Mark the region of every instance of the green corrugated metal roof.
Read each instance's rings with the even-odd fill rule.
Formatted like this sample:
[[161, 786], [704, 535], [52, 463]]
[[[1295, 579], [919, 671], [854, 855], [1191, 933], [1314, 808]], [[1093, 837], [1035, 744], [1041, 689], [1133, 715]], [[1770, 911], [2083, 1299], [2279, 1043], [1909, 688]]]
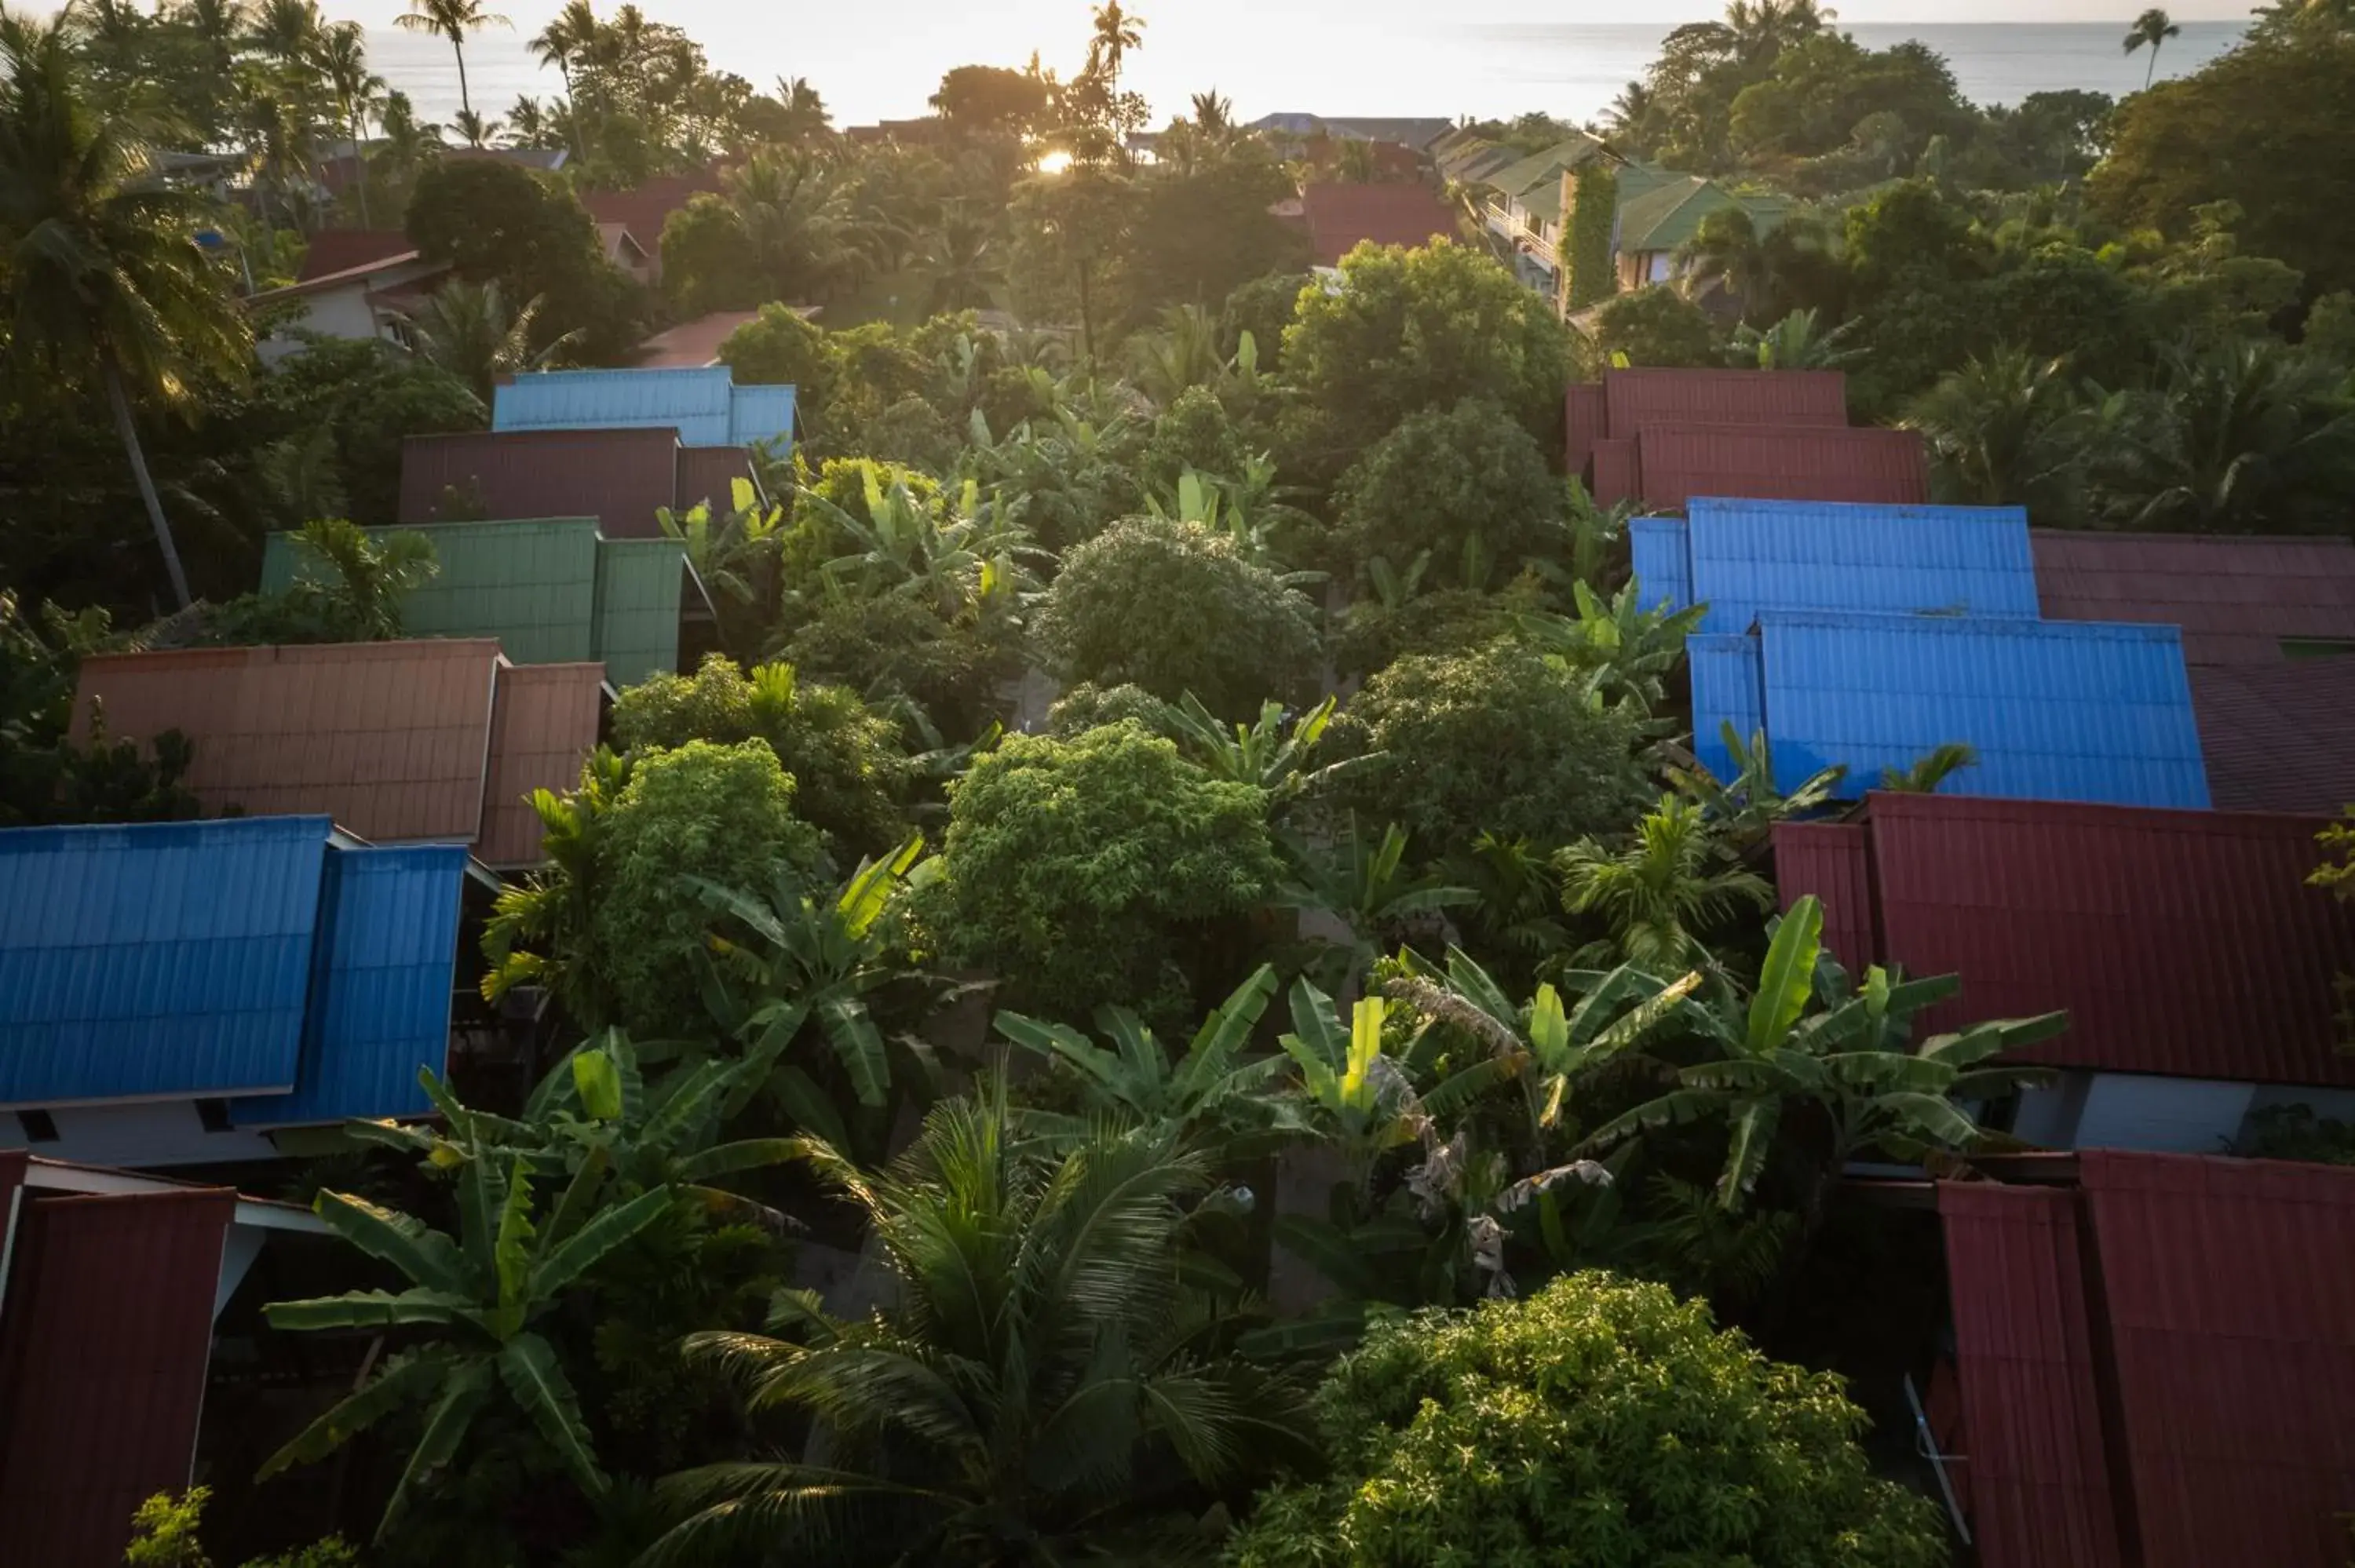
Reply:
[[1602, 143], [1581, 135], [1502, 168], [1483, 182], [1508, 196], [1522, 199], [1526, 207], [1530, 194], [1546, 195], [1537, 187], [1551, 186], [1552, 198], [1558, 207], [1560, 176], [1564, 170], [1581, 166], [1602, 150]]
[[678, 636], [685, 568], [683, 546], [672, 540], [606, 540], [599, 550], [597, 564], [599, 656], [606, 662], [608, 682], [618, 689], [659, 673], [676, 673], [678, 661]]
[[1618, 250], [1623, 254], [1673, 250], [1694, 237], [1702, 219], [1712, 212], [1737, 207], [1747, 209], [1763, 233], [1778, 226], [1790, 207], [1785, 198], [1771, 196], [1738, 196], [1702, 176], [1667, 175], [1662, 179], [1639, 182], [1646, 187], [1631, 195], [1623, 179], [1618, 220]]
[[[418, 637], [496, 637], [511, 661], [528, 664], [603, 660], [613, 685], [627, 684], [677, 668], [684, 546], [674, 540], [611, 540], [601, 537], [595, 518], [430, 524], [411, 530], [432, 539], [441, 570], [407, 598], [402, 608], [404, 632]], [[262, 590], [280, 591], [295, 580], [307, 556], [291, 535], [276, 535], [265, 543]]]

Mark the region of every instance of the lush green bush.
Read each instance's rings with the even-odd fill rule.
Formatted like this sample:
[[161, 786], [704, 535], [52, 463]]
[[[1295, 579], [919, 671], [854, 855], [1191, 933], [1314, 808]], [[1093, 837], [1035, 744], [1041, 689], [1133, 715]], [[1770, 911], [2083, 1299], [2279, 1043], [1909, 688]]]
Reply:
[[684, 881], [692, 876], [758, 890], [773, 885], [779, 861], [815, 870], [825, 858], [818, 832], [794, 814], [794, 784], [763, 738], [727, 746], [698, 740], [634, 758], [624, 788], [596, 826], [595, 888], [591, 899], [588, 957], [613, 1003], [616, 1021], [645, 1039], [673, 1038], [702, 1015], [693, 957], [714, 918], [705, 899]]
[[1715, 366], [1723, 362], [1723, 342], [1718, 327], [1703, 309], [1669, 286], [1657, 285], [1614, 297], [1600, 307], [1595, 315], [1594, 339], [1604, 355], [1625, 355], [1629, 364], [1638, 366], [1690, 367]]
[[1133, 683], [1107, 687], [1083, 683], [1065, 692], [1050, 707], [1047, 720], [1047, 733], [1057, 738], [1071, 739], [1092, 730], [1134, 719], [1150, 733], [1174, 738], [1172, 705]]
[[1657, 794], [1636, 758], [1641, 740], [1637, 718], [1623, 710], [1592, 705], [1566, 667], [1517, 641], [1502, 640], [1470, 652], [1405, 657], [1373, 676], [1336, 723], [1333, 739], [1342, 750], [1382, 753], [1381, 762], [1348, 776], [1339, 793], [1365, 821], [1398, 823], [1432, 852], [1469, 844], [1484, 832], [1548, 846], [1621, 834]]
[[1736, 1563], [1768, 1568], [1928, 1568], [1947, 1561], [1943, 1530], [1931, 1503], [1872, 1475], [1856, 1439], [1866, 1421], [1834, 1376], [1767, 1361], [1736, 1333], [1713, 1331], [1706, 1308], [1654, 1286], [1591, 1272], [1560, 1279], [1536, 1297], [1377, 1327], [1363, 1348], [1337, 1365], [1318, 1395], [1318, 1416], [1334, 1467], [1327, 1480], [1273, 1488], [1232, 1548], [1235, 1568], [1424, 1568], [1433, 1564], [1560, 1563], [1598, 1568]]
[[797, 387], [797, 398], [815, 405], [822, 400], [830, 387], [831, 378], [826, 334], [797, 312], [781, 303], [762, 304], [756, 318], [737, 328], [720, 345], [718, 358], [730, 367], [738, 385], [788, 384]]
[[1004, 980], [1003, 1005], [1079, 1021], [1104, 1003], [1128, 1003], [1176, 1023], [1193, 1017], [1188, 962], [1204, 953], [1224, 927], [1263, 903], [1281, 873], [1265, 821], [1266, 796], [1252, 786], [1220, 782], [1181, 758], [1176, 746], [1132, 721], [1064, 740], [1017, 735], [979, 760], [954, 790], [940, 877], [919, 895], [922, 921], [948, 963], [990, 970]]
[[797, 813], [826, 834], [846, 863], [881, 853], [905, 837], [908, 824], [898, 803], [906, 781], [907, 760], [898, 743], [896, 725], [876, 714], [851, 690], [799, 679], [793, 664], [774, 663], [756, 667], [749, 675], [723, 655], [709, 654], [693, 678], [662, 674], [623, 692], [613, 708], [613, 732], [616, 744], [628, 750], [671, 749], [698, 739], [730, 745], [759, 738], [793, 779]]
[[1485, 560], [1512, 568], [1523, 556], [1539, 553], [1557, 529], [1563, 509], [1563, 490], [1536, 440], [1491, 399], [1468, 399], [1447, 410], [1431, 409], [1411, 416], [1369, 450], [1345, 473], [1335, 493], [1342, 552], [1354, 564], [1382, 556], [1401, 571], [1428, 550], [1434, 579], [1476, 588], [1486, 583], [1461, 581], [1467, 541], [1476, 537]]
[[1138, 478], [1149, 493], [1165, 493], [1173, 490], [1182, 473], [1188, 469], [1228, 478], [1241, 475], [1248, 453], [1225, 408], [1209, 387], [1197, 386], [1184, 390], [1157, 419], [1138, 460]]
[[1239, 346], [1243, 333], [1252, 334], [1263, 371], [1273, 372], [1280, 369], [1284, 333], [1297, 318], [1301, 291], [1314, 283], [1308, 273], [1275, 273], [1243, 283], [1226, 298], [1220, 314], [1222, 349], [1231, 355]]
[[889, 705], [902, 700], [918, 705], [943, 739], [957, 743], [975, 739], [998, 716], [1000, 685], [1020, 674], [1022, 656], [1018, 630], [1008, 624], [943, 620], [931, 605], [908, 597], [850, 598], [820, 601], [814, 613], [795, 625], [783, 644], [782, 654], [807, 678], [837, 683], [863, 694], [873, 705]]
[[1513, 631], [1516, 613], [1547, 608], [1535, 585], [1526, 576], [1508, 585], [1502, 594], [1455, 588], [1417, 593], [1392, 603], [1378, 598], [1361, 598], [1351, 604], [1331, 640], [1335, 668], [1343, 674], [1369, 675], [1411, 654], [1456, 654], [1475, 651]]
[[1284, 585], [1274, 573], [1244, 558], [1231, 539], [1196, 524], [1133, 517], [1071, 550], [1037, 620], [1037, 641], [1063, 680], [1109, 685], [1133, 683], [1168, 702], [1190, 693], [1217, 714], [1245, 717], [1264, 699], [1301, 700], [1315, 686], [1320, 649], [1314, 608], [1305, 597]]

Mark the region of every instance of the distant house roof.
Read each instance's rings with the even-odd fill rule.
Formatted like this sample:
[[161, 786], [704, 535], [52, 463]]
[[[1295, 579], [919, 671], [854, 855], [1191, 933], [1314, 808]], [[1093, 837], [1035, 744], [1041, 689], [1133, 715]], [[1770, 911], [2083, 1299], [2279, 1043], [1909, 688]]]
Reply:
[[1608, 149], [1598, 139], [1580, 133], [1540, 153], [1523, 158], [1495, 172], [1484, 181], [1509, 198], [1521, 199], [1533, 195], [1551, 200], [1558, 213], [1560, 178], [1564, 172], [1581, 167], [1599, 156], [1609, 156]]
[[428, 1108], [414, 1081], [420, 1065], [443, 1069], [465, 853], [457, 845], [378, 850], [336, 842], [326, 818], [293, 816], [112, 827], [0, 831], [0, 1106], [40, 1107], [165, 1098], [230, 1097], [233, 1120], [279, 1125], [421, 1113]]
[[352, 287], [369, 290], [372, 297], [381, 290], [389, 292], [448, 271], [449, 263], [426, 263], [417, 250], [411, 250], [357, 264], [337, 271], [323, 273], [284, 287], [262, 291], [246, 297], [243, 303], [250, 307], [267, 305]]
[[617, 223], [628, 228], [651, 255], [658, 255], [662, 234], [670, 215], [687, 205], [695, 195], [719, 191], [719, 173], [715, 167], [692, 174], [656, 176], [627, 191], [583, 190], [579, 197], [596, 223]]
[[[688, 590], [709, 609], [678, 541], [607, 539], [593, 518], [432, 524], [416, 528], [434, 545], [438, 570], [402, 601], [403, 630], [410, 637], [496, 638], [506, 655], [520, 666], [602, 662], [613, 685], [623, 686], [677, 669], [680, 618]], [[262, 590], [280, 592], [314, 569], [314, 559], [293, 535], [279, 534], [265, 541]], [[500, 694], [505, 702], [514, 683], [511, 676]]]
[[541, 172], [553, 172], [563, 168], [569, 161], [569, 148], [528, 148], [514, 147], [483, 148], [459, 146], [443, 149], [438, 156], [452, 162], [488, 162], [506, 163]]
[[2262, 664], [2197, 666], [2191, 670], [2191, 686], [2215, 805], [2220, 809], [2334, 815], [2355, 805], [2355, 656], [2342, 655]]
[[717, 365], [720, 346], [736, 330], [759, 318], [757, 310], [713, 313], [671, 327], [651, 336], [639, 346], [639, 366], [643, 368], [692, 368]]
[[1333, 267], [1359, 242], [1419, 248], [1436, 238], [1454, 238], [1459, 232], [1455, 214], [1426, 186], [1419, 183], [1311, 184], [1302, 190], [1303, 215], [1310, 234], [1314, 264]]
[[1279, 112], [1263, 116], [1251, 122], [1245, 129], [1296, 137], [1323, 136], [1388, 143], [1423, 152], [1458, 128], [1452, 120], [1432, 117], [1330, 117], [1301, 112]]
[[405, 524], [488, 517], [581, 516], [597, 518], [608, 538], [659, 538], [658, 509], [682, 508], [706, 499], [725, 505], [730, 479], [752, 479], [751, 455], [742, 447], [680, 447], [674, 429], [657, 428], [464, 433], [405, 438], [398, 518]]
[[528, 373], [506, 378], [494, 390], [492, 429], [496, 432], [659, 428], [675, 431], [681, 444], [691, 446], [749, 446], [757, 443], [790, 443], [794, 429], [795, 390], [791, 385], [736, 386], [727, 366], [688, 367], [574, 370]]
[[[515, 768], [493, 752], [494, 720], [502, 688], [516, 672], [491, 640], [420, 641], [380, 643], [192, 650], [92, 656], [80, 668], [73, 734], [86, 738], [101, 708], [107, 735], [144, 742], [177, 728], [196, 748], [186, 782], [210, 810], [240, 810], [256, 816], [321, 812], [368, 842], [474, 844], [487, 865], [528, 863], [538, 860], [538, 837], [505, 842], [489, 810], [488, 783], [494, 770], [514, 782]], [[520, 785], [561, 789], [578, 781], [578, 761], [597, 741], [593, 711], [574, 736], [573, 762]], [[602, 679], [602, 668], [590, 664], [577, 679]]]
[[2343, 1440], [2345, 1408], [2355, 1396], [2355, 1327], [2343, 1308], [2355, 1283], [2355, 1171], [2329, 1166], [2093, 1150], [2075, 1157], [2076, 1189], [1940, 1183], [1965, 1431], [1955, 1447], [1966, 1468], [1977, 1556], [1989, 1568], [2109, 1568], [2128, 1562], [2161, 1568], [2245, 1562], [2282, 1568], [2337, 1568], [2345, 1562], [2346, 1516], [2355, 1509], [2355, 1450]]
[[2232, 536], [2038, 530], [2033, 541], [2046, 614], [2055, 619], [2157, 621], [2182, 626], [2188, 658], [2196, 664], [2267, 662], [2284, 658], [2284, 641], [2310, 641], [2355, 647], [2355, 544], [2340, 537]]
[[[1682, 508], [1693, 496], [1727, 496], [1917, 505], [1928, 503], [1927, 448], [1918, 431], [1821, 426], [1777, 426], [1757, 423], [1646, 423], [1622, 450], [1618, 432], [1595, 446], [1595, 499], [1605, 506], [1628, 499], [1659, 510]], [[1609, 484], [1604, 470], [1605, 449], [1614, 450]]]
[[642, 243], [626, 224], [619, 222], [601, 222], [596, 224], [602, 253], [606, 260], [616, 265], [630, 268], [645, 265], [652, 253], [649, 245]]
[[[1902, 964], [1911, 975], [1959, 974], [1962, 997], [1925, 1020], [1925, 1028], [1953, 1028], [1964, 1020], [2069, 1011], [2069, 1029], [2023, 1055], [2047, 1065], [2252, 1083], [2355, 1086], [2355, 1060], [2338, 1050], [2333, 978], [2355, 966], [2355, 912], [2305, 880], [2317, 862], [2319, 819], [2225, 811], [2161, 810], [2046, 801], [1873, 792], [1862, 815], [1862, 887], [1820, 840], [1786, 860], [1785, 835], [1817, 833], [1812, 824], [1776, 831], [1776, 872], [1785, 904], [1810, 893], [1826, 901], [1827, 921], [1867, 944], [1845, 959]], [[1863, 892], [1869, 907], [1831, 909]]]
[[403, 230], [396, 229], [327, 229], [319, 230], [309, 236], [304, 261], [295, 277], [300, 283], [372, 264], [384, 265], [412, 259], [418, 248]]

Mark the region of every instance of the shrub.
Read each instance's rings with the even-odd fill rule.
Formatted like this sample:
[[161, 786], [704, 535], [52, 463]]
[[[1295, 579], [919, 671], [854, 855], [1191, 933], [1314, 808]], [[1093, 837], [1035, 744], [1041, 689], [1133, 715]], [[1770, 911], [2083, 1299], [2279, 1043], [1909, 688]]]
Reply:
[[761, 891], [773, 885], [780, 861], [815, 872], [825, 858], [817, 832], [794, 815], [794, 785], [764, 739], [727, 746], [698, 740], [634, 758], [626, 784], [596, 827], [595, 895], [590, 902], [588, 960], [613, 1003], [614, 1021], [645, 1038], [672, 1038], [703, 1013], [693, 954], [701, 948], [712, 917], [704, 898], [684, 882], [690, 875]]
[[1594, 335], [1597, 348], [1603, 355], [1624, 354], [1630, 364], [1639, 366], [1682, 367], [1713, 366], [1723, 363], [1722, 344], [1717, 325], [1702, 308], [1669, 286], [1655, 285], [1613, 298], [1599, 308], [1595, 317]]
[[1231, 540], [1197, 524], [1136, 517], [1117, 524], [1070, 551], [1037, 622], [1038, 641], [1064, 680], [1110, 685], [1133, 683], [1169, 702], [1191, 693], [1213, 712], [1245, 717], [1266, 697], [1297, 701], [1313, 689], [1320, 645], [1312, 605], [1270, 570], [1245, 560]]
[[1047, 719], [1047, 733], [1058, 738], [1069, 739], [1101, 727], [1133, 719], [1149, 732], [1175, 739], [1172, 705], [1133, 684], [1106, 687], [1082, 683], [1065, 692], [1050, 707]]
[[1184, 960], [1203, 955], [1221, 927], [1258, 906], [1275, 887], [1281, 870], [1265, 821], [1266, 796], [1252, 786], [1218, 781], [1180, 758], [1177, 747], [1131, 721], [1063, 740], [1018, 735], [979, 760], [954, 790], [940, 876], [920, 895], [922, 920], [950, 963], [990, 969], [1006, 981], [1000, 1004], [1078, 1021], [1103, 1003], [1127, 1003], [1174, 1022], [1191, 1016], [1191, 984]]
[[783, 653], [805, 677], [833, 682], [862, 693], [874, 705], [903, 700], [919, 706], [944, 740], [969, 741], [986, 730], [1000, 710], [999, 686], [1020, 673], [1022, 655], [1018, 630], [1002, 620], [981, 625], [943, 620], [930, 605], [907, 598], [852, 598], [821, 603], [813, 616], [797, 625], [783, 644]]
[[907, 823], [899, 803], [908, 766], [892, 722], [870, 711], [856, 692], [801, 679], [791, 663], [757, 666], [749, 675], [723, 655], [708, 655], [693, 678], [661, 674], [622, 693], [613, 710], [613, 734], [624, 749], [671, 749], [698, 739], [728, 746], [759, 738], [793, 779], [798, 814], [829, 836], [847, 862], [884, 852], [906, 836]]
[[1247, 454], [1227, 410], [1209, 388], [1199, 386], [1186, 388], [1156, 420], [1138, 461], [1138, 477], [1150, 493], [1170, 493], [1187, 468], [1231, 479], [1243, 473]]
[[1501, 640], [1471, 652], [1406, 657], [1376, 674], [1345, 711], [1333, 734], [1343, 750], [1383, 753], [1380, 763], [1351, 775], [1341, 791], [1365, 821], [1398, 823], [1431, 852], [1466, 846], [1484, 832], [1554, 847], [1588, 836], [1616, 837], [1639, 815], [1656, 795], [1636, 758], [1641, 737], [1638, 719], [1621, 709], [1590, 706], [1572, 673], [1557, 662], [1515, 641]]
[[1486, 584], [1461, 581], [1465, 543], [1476, 535], [1488, 560], [1510, 567], [1541, 548], [1564, 510], [1562, 490], [1536, 440], [1491, 399], [1466, 399], [1448, 410], [1431, 409], [1410, 417], [1369, 450], [1344, 475], [1335, 495], [1343, 553], [1355, 565], [1380, 556], [1405, 571], [1420, 553], [1430, 551], [1433, 577], [1475, 589]]
[[1316, 1402], [1334, 1470], [1325, 1481], [1273, 1488], [1230, 1553], [1235, 1568], [1423, 1568], [1434, 1563], [1576, 1563], [1582, 1568], [1630, 1568], [1660, 1563], [1747, 1563], [1761, 1568], [1928, 1568], [1947, 1559], [1936, 1510], [1928, 1501], [1872, 1476], [1855, 1439], [1866, 1423], [1835, 1376], [1767, 1361], [1736, 1333], [1713, 1331], [1705, 1308], [1657, 1287], [1589, 1272], [1558, 1280], [1536, 1297], [1380, 1326], [1329, 1374]]

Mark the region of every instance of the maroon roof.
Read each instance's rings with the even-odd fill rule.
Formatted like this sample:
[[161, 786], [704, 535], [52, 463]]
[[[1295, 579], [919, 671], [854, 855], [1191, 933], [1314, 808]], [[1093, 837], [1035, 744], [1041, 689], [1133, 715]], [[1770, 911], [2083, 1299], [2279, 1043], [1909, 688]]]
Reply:
[[1360, 241], [1419, 249], [1435, 238], [1452, 238], [1459, 232], [1455, 215], [1426, 185], [1402, 181], [1370, 184], [1313, 183], [1304, 187], [1301, 197], [1316, 265], [1333, 267]]
[[2189, 672], [2213, 804], [2220, 809], [2334, 815], [2355, 804], [2355, 657], [2340, 656], [2259, 664], [2195, 666]]
[[[1866, 814], [1873, 912], [1882, 958], [1917, 975], [1959, 973], [1964, 993], [1924, 1021], [1928, 1027], [2067, 1009], [2070, 1029], [2024, 1057], [2052, 1065], [2264, 1083], [2355, 1084], [2355, 1059], [2339, 1052], [2333, 1015], [2333, 977], [2355, 966], [2355, 912], [2305, 882], [2318, 858], [2316, 818], [1872, 792]], [[1778, 867], [1785, 899], [1808, 891], [1831, 899], [1853, 885], [1821, 881], [1827, 857], [1801, 855]]]
[[2031, 535], [2043, 613], [2047, 619], [2152, 622], [2182, 626], [2186, 660], [2191, 663], [2272, 662], [2282, 659], [2284, 639], [2355, 642], [2355, 544], [2346, 539], [2034, 531]]
[[312, 235], [295, 281], [302, 283], [400, 258], [417, 249], [416, 243], [400, 229], [323, 229]]
[[639, 345], [637, 366], [643, 368], [701, 367], [718, 363], [719, 348], [736, 330], [758, 319], [755, 310], [712, 313], [670, 327], [647, 338]]
[[622, 224], [645, 246], [650, 256], [658, 256], [662, 233], [670, 214], [685, 207], [694, 195], [720, 190], [718, 170], [709, 169], [693, 174], [657, 176], [629, 191], [581, 191], [581, 199], [594, 222]]
[[235, 1212], [237, 1194], [229, 1189], [192, 1189], [116, 1196], [28, 1197], [18, 1213], [5, 1302], [0, 1304], [0, 1520], [6, 1520], [5, 1561], [65, 1568], [93, 1568], [123, 1562], [133, 1511], [148, 1495], [189, 1485], [211, 1343], [212, 1317], [226, 1229]]
[[682, 447], [677, 454], [677, 506], [682, 509], [708, 502], [716, 513], [726, 513], [732, 505], [732, 481], [755, 479], [751, 451], [744, 447]]
[[1880, 429], [1689, 423], [1644, 425], [1636, 434], [1641, 500], [1654, 508], [1681, 508], [1693, 495], [1924, 505], [1929, 499], [1926, 448], [1919, 432]]
[[1606, 404], [1603, 387], [1598, 384], [1578, 384], [1569, 387], [1566, 397], [1567, 472], [1575, 477], [1583, 477], [1595, 446], [1607, 432]]
[[1862, 824], [1784, 822], [1774, 827], [1772, 842], [1784, 909], [1810, 892], [1819, 899], [1824, 910], [1823, 943], [1854, 977], [1878, 960], [1869, 860], [1870, 836]]
[[1939, 1186], [1965, 1432], [1955, 1446], [1968, 1487], [1972, 1528], [1983, 1568], [2117, 1568], [2122, 1561], [2097, 1392], [2095, 1354], [2085, 1293], [2076, 1195], [2068, 1190], [1948, 1182]]
[[1685, 424], [1847, 427], [1844, 374], [1835, 371], [1645, 368], [1606, 370], [1603, 383], [1610, 434], [1629, 437], [1654, 424]]
[[2274, 1568], [2344, 1568], [2348, 1514], [2355, 1509], [2355, 1446], [2346, 1422], [2355, 1379], [2355, 1169], [2095, 1150], [2076, 1157], [2077, 1189], [1941, 1184], [1937, 1200], [1945, 1221], [1975, 1531], [1984, 1568], [2106, 1567], [2197, 1568], [2243, 1563]]
[[443, 493], [453, 488], [482, 505], [478, 515], [496, 517], [597, 517], [606, 536], [619, 538], [659, 537], [656, 509], [677, 506], [679, 461], [677, 433], [667, 428], [470, 433], [410, 437], [404, 440], [399, 521], [406, 524], [442, 521]]
[[1593, 446], [1592, 496], [1596, 504], [1605, 508], [1639, 498], [1640, 484], [1636, 441], [1631, 439], [1601, 439]]

